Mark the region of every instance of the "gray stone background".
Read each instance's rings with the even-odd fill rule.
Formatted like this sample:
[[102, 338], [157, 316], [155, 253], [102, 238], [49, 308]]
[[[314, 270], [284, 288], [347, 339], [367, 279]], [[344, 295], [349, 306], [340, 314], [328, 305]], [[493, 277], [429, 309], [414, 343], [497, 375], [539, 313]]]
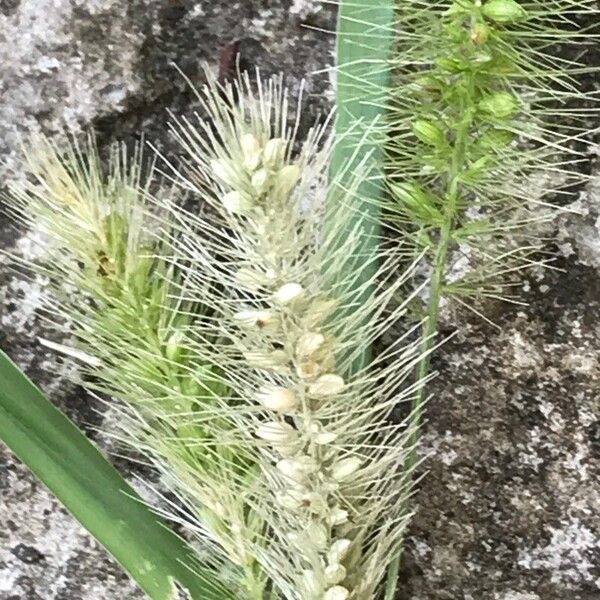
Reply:
[[[447, 315], [443, 333], [459, 332], [436, 357], [437, 377], [425, 435], [428, 473], [415, 500], [417, 512], [411, 528], [401, 579], [401, 600], [590, 600], [600, 598], [600, 426], [598, 421], [600, 371], [598, 357], [600, 346], [600, 178], [595, 178], [571, 207], [574, 213], [560, 218], [555, 233], [559, 270], [533, 275], [523, 282], [524, 307], [496, 306], [490, 310], [501, 331], [460, 313]], [[193, 107], [193, 96], [169, 63], [176, 62], [193, 80], [200, 81], [203, 60], [214, 68], [222, 44], [241, 38], [244, 60], [268, 73], [282, 71], [296, 93], [302, 78], [307, 78], [308, 103], [303, 116], [308, 123], [327, 107], [332, 95], [328, 75], [312, 75], [333, 62], [333, 37], [317, 30], [334, 28], [334, 10], [315, 0], [244, 0], [240, 2], [181, 0], [0, 0], [0, 186], [19, 176], [19, 139], [40, 130], [61, 141], [65, 129], [95, 128], [102, 146], [116, 139], [135, 140], [143, 130], [148, 139], [167, 145], [166, 108], [180, 113]], [[0, 444], [0, 600], [131, 600], [143, 597], [99, 547], [13, 456]], [[37, 310], [44, 280], [27, 281], [10, 271], [7, 261], [0, 257], [0, 345], [104, 450], [110, 450], [94, 430], [104, 418], [96, 402], [68, 381], [68, 367], [36, 342], [45, 329]], [[41, 250], [35, 235], [19, 232], [0, 216], [0, 246], [34, 258]], [[122, 472], [132, 475], [132, 466], [116, 459]], [[597, 171], [597, 156], [591, 154], [588, 168]]]

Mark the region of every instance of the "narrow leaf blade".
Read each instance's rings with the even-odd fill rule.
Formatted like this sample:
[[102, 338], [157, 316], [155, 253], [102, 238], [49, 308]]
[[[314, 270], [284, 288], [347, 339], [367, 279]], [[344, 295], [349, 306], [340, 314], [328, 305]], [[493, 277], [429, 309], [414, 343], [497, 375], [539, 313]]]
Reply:
[[[344, 230], [351, 231], [359, 224], [361, 235], [357, 240], [354, 255], [348, 262], [346, 269], [360, 271], [360, 276], [356, 280], [356, 287], [372, 279], [377, 267], [373, 259], [379, 242], [379, 216], [378, 202], [384, 192], [380, 170], [383, 156], [383, 143], [376, 132], [384, 130], [383, 119], [390, 83], [390, 65], [389, 60], [392, 47], [395, 4], [396, 0], [340, 0], [338, 12], [336, 67], [337, 79], [335, 132], [336, 136], [330, 167], [330, 184], [348, 188], [360, 163], [365, 167], [365, 176], [356, 190], [356, 206], [343, 217], [347, 220]], [[369, 361], [370, 349], [366, 347], [363, 355], [354, 366], [357, 371]], [[371, 290], [365, 288], [364, 294], [367, 298]], [[341, 218], [340, 211], [336, 211], [336, 219]], [[365, 156], [369, 159], [364, 166]]]
[[[348, 268], [361, 270], [361, 277], [356, 279], [357, 286], [372, 279], [377, 267], [370, 257], [376, 256], [376, 249], [379, 243], [379, 201], [385, 192], [381, 176], [381, 166], [384, 153], [384, 139], [378, 138], [376, 131], [386, 129], [377, 125], [384, 119], [391, 80], [390, 71], [390, 58], [394, 41], [394, 19], [397, 0], [339, 0], [336, 63], [337, 71], [336, 120], [335, 125], [336, 141], [330, 166], [330, 182], [346, 186], [357, 166], [368, 155], [368, 161], [366, 175], [356, 191], [357, 206], [347, 217], [347, 231], [351, 231], [359, 222], [361, 234], [354, 252], [357, 262], [348, 261]], [[394, 597], [398, 578], [399, 556], [392, 556], [385, 588], [385, 600], [390, 600]], [[365, 347], [361, 356], [353, 366], [358, 372], [370, 361], [371, 348]], [[371, 291], [366, 287], [364, 293], [367, 298]], [[368, 257], [366, 261], [361, 264], [361, 257]]]
[[194, 599], [214, 600], [232, 597], [223, 586], [195, 564], [191, 548], [177, 536], [150, 510], [116, 470], [72, 422], [46, 399], [35, 385], [26, 377], [4, 353], [0, 350], [0, 437], [21, 461], [49, 488], [78, 521], [103, 545], [147, 594], [152, 600], [170, 600], [176, 598], [175, 582]]

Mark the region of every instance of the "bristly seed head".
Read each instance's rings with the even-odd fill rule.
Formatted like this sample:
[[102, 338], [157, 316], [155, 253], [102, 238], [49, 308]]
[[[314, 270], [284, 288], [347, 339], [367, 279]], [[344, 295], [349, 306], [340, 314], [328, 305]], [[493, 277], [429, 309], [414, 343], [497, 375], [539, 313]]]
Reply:
[[[86, 351], [104, 386], [125, 402], [127, 438], [148, 451], [190, 511], [184, 523], [195, 523], [191, 533], [222, 554], [227, 568], [243, 566], [243, 579], [235, 582], [244, 596], [263, 598], [266, 586], [281, 600], [290, 592], [301, 598], [342, 598], [346, 592], [366, 598], [382, 578], [382, 567], [369, 568], [369, 556], [398, 547], [398, 531], [407, 518], [401, 511], [403, 493], [393, 467], [403, 453], [402, 424], [390, 424], [391, 397], [405, 398], [399, 377], [414, 356], [408, 351], [385, 367], [375, 364], [373, 373], [355, 374], [352, 353], [367, 345], [395, 322], [387, 303], [398, 296], [399, 283], [384, 295], [373, 282], [390, 280], [400, 255], [386, 250], [371, 257], [380, 266], [367, 287], [374, 292], [357, 294], [352, 285], [358, 266], [345, 268], [353, 260], [354, 236], [347, 236], [347, 218], [356, 202], [354, 182], [328, 181], [331, 144], [320, 125], [298, 145], [283, 113], [287, 104], [281, 85], [271, 81], [256, 95], [251, 84], [233, 93], [208, 85], [202, 110], [212, 121], [193, 125], [187, 119], [173, 125], [173, 132], [182, 148], [183, 161], [172, 168], [186, 195], [191, 194], [210, 210], [189, 211], [172, 203], [170, 193], [151, 200], [158, 213], [156, 239], [145, 231], [146, 210], [137, 183], [121, 193], [96, 190], [101, 177], [82, 184], [61, 179], [51, 203], [36, 191], [40, 209], [68, 254], [55, 279], [77, 284], [94, 302], [73, 305]], [[381, 481], [369, 471], [369, 479], [361, 474], [363, 464], [381, 465]], [[83, 252], [84, 270], [72, 272], [74, 250]], [[389, 533], [379, 526], [386, 518], [398, 525]], [[68, 208], [70, 223], [53, 223]], [[365, 173], [358, 166], [351, 175], [359, 182]], [[88, 165], [70, 174], [88, 173]]]

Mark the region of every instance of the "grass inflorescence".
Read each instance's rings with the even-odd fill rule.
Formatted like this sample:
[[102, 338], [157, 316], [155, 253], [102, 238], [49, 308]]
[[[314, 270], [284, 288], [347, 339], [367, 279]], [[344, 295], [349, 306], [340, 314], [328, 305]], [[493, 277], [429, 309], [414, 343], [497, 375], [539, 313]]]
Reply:
[[[288, 114], [287, 92], [279, 79], [255, 82], [248, 78], [225, 88], [212, 81], [197, 94], [208, 119], [174, 119], [171, 129], [181, 148], [181, 161], [163, 167], [170, 188], [148, 181], [141, 184], [137, 159], [128, 169], [118, 151], [104, 174], [93, 144], [75, 146], [62, 157], [46, 142], [28, 161], [33, 180], [13, 190], [12, 207], [21, 220], [44, 230], [52, 245], [42, 268], [51, 281], [47, 310], [70, 321], [74, 344], [60, 349], [81, 360], [84, 384], [118, 398], [119, 432], [110, 432], [159, 469], [177, 501], [162, 509], [196, 541], [199, 553], [242, 598], [373, 598], [384, 576], [388, 557], [398, 552], [409, 516], [404, 509], [412, 484], [404, 469], [413, 435], [406, 422], [396, 423], [390, 418], [397, 404], [411, 400], [418, 386], [408, 381], [420, 357], [419, 345], [408, 334], [358, 369], [367, 348], [405, 315], [406, 304], [394, 300], [413, 272], [410, 265], [399, 278], [397, 269], [406, 257], [404, 249], [360, 248], [362, 221], [356, 201], [359, 188], [371, 174], [368, 151], [332, 180], [328, 169], [332, 146], [326, 124], [313, 128], [304, 141], [296, 140], [295, 118]], [[191, 201], [185, 210], [174, 198], [184, 195]]]
[[[588, 180], [577, 165], [586, 160], [591, 131], [585, 119], [598, 113], [592, 106], [599, 100], [597, 91], [582, 92], [576, 77], [595, 69], [554, 55], [556, 44], [573, 45], [580, 54], [595, 37], [576, 27], [576, 17], [595, 17], [595, 3], [564, 0], [546, 3], [499, 0], [424, 3], [416, 0], [405, 3], [398, 11], [398, 46], [393, 64], [394, 82], [390, 100], [388, 156], [385, 166], [391, 200], [387, 207], [389, 220], [424, 253], [431, 270], [424, 343], [428, 348], [436, 329], [441, 297], [451, 298], [475, 310], [475, 300], [485, 298], [518, 301], [514, 291], [520, 271], [549, 262], [544, 250], [547, 243], [536, 224], [551, 220], [577, 184]], [[451, 253], [463, 255], [471, 265], [459, 277], [449, 272]], [[419, 376], [429, 370], [426, 358]], [[578, 108], [573, 105], [591, 104], [592, 108]]]
[[[588, 178], [579, 164], [586, 162], [591, 138], [589, 120], [597, 116], [598, 92], [583, 90], [579, 78], [598, 71], [582, 61], [586, 48], [597, 42], [597, 2], [587, 1], [518, 2], [514, 0], [461, 0], [430, 2], [411, 0], [398, 4], [395, 27], [397, 44], [391, 63], [393, 83], [389, 93], [387, 158], [384, 165], [390, 200], [387, 206], [387, 223], [425, 255], [422, 272], [427, 273], [428, 292], [423, 311], [426, 319], [422, 334], [423, 357], [416, 371], [416, 379], [423, 382], [430, 370], [429, 351], [434, 343], [442, 301], [451, 300], [484, 318], [485, 299], [519, 302], [517, 290], [523, 270], [547, 265], [553, 258], [548, 252], [549, 223]], [[422, 385], [413, 402], [413, 432], [418, 435], [426, 391]], [[392, 569], [387, 598], [393, 597], [397, 564]], [[468, 264], [467, 268], [452, 269], [457, 260]]]

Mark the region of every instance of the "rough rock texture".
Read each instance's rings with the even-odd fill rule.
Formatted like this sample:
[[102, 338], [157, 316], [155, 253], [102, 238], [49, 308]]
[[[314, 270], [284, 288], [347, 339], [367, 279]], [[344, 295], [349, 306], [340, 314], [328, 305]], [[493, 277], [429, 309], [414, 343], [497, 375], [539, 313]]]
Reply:
[[531, 600], [592, 599], [600, 597], [600, 517], [599, 504], [600, 444], [598, 415], [600, 406], [600, 325], [595, 317], [600, 307], [600, 279], [596, 270], [565, 261], [561, 266], [566, 270], [531, 286], [529, 307], [507, 311], [495, 318], [502, 331], [477, 323], [463, 323], [456, 337], [438, 354], [439, 379], [434, 383], [424, 447], [430, 454], [426, 466], [428, 470], [417, 497], [418, 511], [411, 528], [401, 596], [402, 600], [457, 599]]
[[[425, 441], [429, 473], [421, 485], [402, 571], [401, 600], [589, 600], [600, 597], [600, 509], [600, 427], [598, 421], [600, 329], [597, 317], [600, 310], [600, 181], [573, 206], [579, 212], [561, 220], [558, 241], [564, 272], [548, 272], [524, 285], [528, 308], [492, 307], [492, 316], [502, 331], [459, 314], [447, 320], [447, 334], [460, 322], [459, 333], [438, 355]], [[307, 124], [327, 106], [330, 95], [327, 75], [309, 76], [332, 62], [332, 38], [307, 27], [332, 29], [335, 15], [316, 0], [243, 0], [239, 2], [169, 0], [0, 0], [0, 174], [5, 182], [20, 175], [17, 156], [20, 135], [43, 130], [61, 142], [64, 126], [78, 130], [91, 126], [97, 130], [102, 146], [115, 139], [136, 140], [141, 132], [161, 146], [168, 145], [165, 110], [193, 111], [195, 98], [169, 63], [174, 62], [195, 81], [201, 81], [202, 60], [215, 68], [219, 46], [239, 37], [246, 62], [269, 73], [284, 70], [296, 96], [303, 76], [308, 76], [308, 104], [304, 114]], [[143, 597], [101, 550], [3, 446], [0, 452], [0, 600], [123, 600]], [[94, 429], [103, 419], [99, 405], [66, 380], [68, 367], [38, 345], [36, 337], [46, 331], [36, 310], [45, 281], [29, 281], [9, 270], [6, 259], [0, 259], [0, 344], [80, 426], [103, 446]], [[0, 246], [31, 257], [41, 250], [37, 237], [17, 231], [0, 217]], [[125, 473], [132, 473], [132, 466], [119, 463]]]

